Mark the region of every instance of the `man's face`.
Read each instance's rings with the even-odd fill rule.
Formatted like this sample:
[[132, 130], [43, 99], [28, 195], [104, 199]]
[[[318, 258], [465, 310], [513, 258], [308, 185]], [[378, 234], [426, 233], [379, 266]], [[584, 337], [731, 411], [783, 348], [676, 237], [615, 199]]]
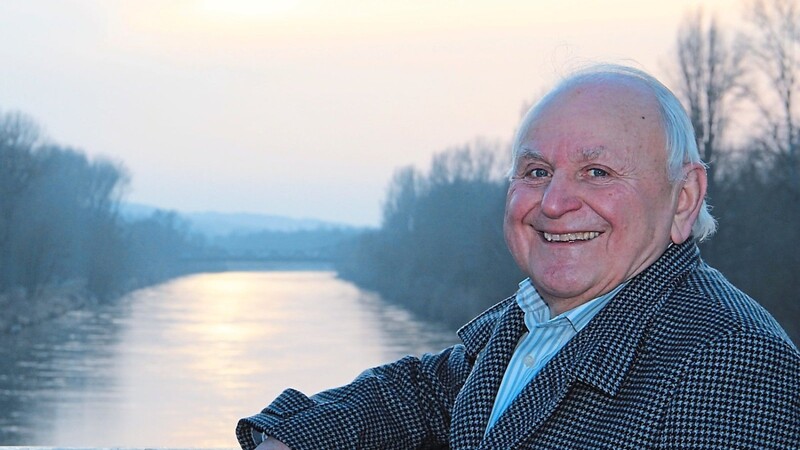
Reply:
[[652, 264], [663, 253], [670, 241], [670, 231], [675, 212], [677, 192], [667, 178], [665, 143], [656, 102], [636, 85], [605, 82], [574, 87], [560, 94], [546, 106], [534, 120], [523, 140], [508, 193], [504, 228], [507, 243], [517, 263], [529, 276], [553, 312], [560, 313], [607, 292]]

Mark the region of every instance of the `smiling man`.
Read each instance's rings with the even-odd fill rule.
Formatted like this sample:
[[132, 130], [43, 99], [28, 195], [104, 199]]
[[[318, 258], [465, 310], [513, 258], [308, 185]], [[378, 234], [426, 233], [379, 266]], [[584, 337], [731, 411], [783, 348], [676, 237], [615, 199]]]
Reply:
[[615, 75], [602, 77], [598, 73], [597, 80], [570, 81], [541, 101], [526, 117], [515, 147], [514, 164], [506, 211], [506, 241], [518, 264], [528, 274], [554, 316], [610, 291], [654, 263], [671, 243], [682, 243], [688, 239], [692, 226], [700, 212], [706, 183], [704, 167], [697, 158], [689, 159], [673, 175], [667, 171], [666, 137], [658, 101], [641, 82]]
[[696, 243], [712, 235], [716, 226], [705, 202], [706, 172], [698, 154], [690, 122], [675, 96], [652, 76], [632, 68], [602, 64], [567, 77], [528, 112], [517, 133], [504, 225], [507, 244], [518, 265], [530, 277], [520, 283], [517, 293], [470, 322], [458, 332], [463, 344], [418, 358], [412, 357], [366, 371], [349, 385], [308, 397], [290, 388], [258, 415], [241, 420], [236, 433], [243, 448], [395, 448], [505, 449], [510, 448], [800, 448], [800, 353], [768, 313], [702, 261]]

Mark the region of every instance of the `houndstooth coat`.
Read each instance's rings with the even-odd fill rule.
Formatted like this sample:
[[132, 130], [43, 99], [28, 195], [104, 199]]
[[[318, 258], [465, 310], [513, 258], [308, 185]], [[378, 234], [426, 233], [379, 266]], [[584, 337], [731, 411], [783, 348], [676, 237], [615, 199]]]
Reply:
[[404, 359], [365, 372], [350, 384], [309, 397], [290, 388], [259, 414], [239, 421], [237, 436], [243, 449], [253, 449], [251, 429], [265, 431], [295, 449], [401, 449], [424, 448], [480, 449], [662, 449], [763, 448], [800, 449], [800, 354], [768, 313], [725, 280], [721, 274], [703, 263], [693, 242], [672, 246], [656, 263], [634, 278], [606, 307], [553, 358], [515, 400], [487, 435], [485, 431], [495, 396], [512, 353], [524, 329], [523, 314], [512, 297], [501, 302], [458, 331], [463, 343], [438, 353]]

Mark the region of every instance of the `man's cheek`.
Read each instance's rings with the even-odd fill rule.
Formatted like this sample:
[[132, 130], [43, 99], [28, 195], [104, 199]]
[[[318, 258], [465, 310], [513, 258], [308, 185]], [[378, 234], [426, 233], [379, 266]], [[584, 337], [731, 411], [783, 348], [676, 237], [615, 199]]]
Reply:
[[514, 189], [509, 191], [506, 207], [506, 213], [507, 219], [509, 219], [513, 222], [521, 222], [533, 206], [533, 199], [531, 194], [522, 191], [518, 189]]

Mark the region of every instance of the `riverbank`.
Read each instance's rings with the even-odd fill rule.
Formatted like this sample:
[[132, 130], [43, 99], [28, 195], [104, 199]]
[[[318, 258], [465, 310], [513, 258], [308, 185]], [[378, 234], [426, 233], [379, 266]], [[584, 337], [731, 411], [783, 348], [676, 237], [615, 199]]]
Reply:
[[28, 294], [23, 288], [16, 289], [0, 294], [0, 334], [18, 333], [24, 328], [42, 323], [61, 316], [71, 311], [93, 306], [98, 303], [97, 298], [89, 293], [81, 283], [75, 282], [70, 282], [65, 284], [45, 286], [32, 294]]

